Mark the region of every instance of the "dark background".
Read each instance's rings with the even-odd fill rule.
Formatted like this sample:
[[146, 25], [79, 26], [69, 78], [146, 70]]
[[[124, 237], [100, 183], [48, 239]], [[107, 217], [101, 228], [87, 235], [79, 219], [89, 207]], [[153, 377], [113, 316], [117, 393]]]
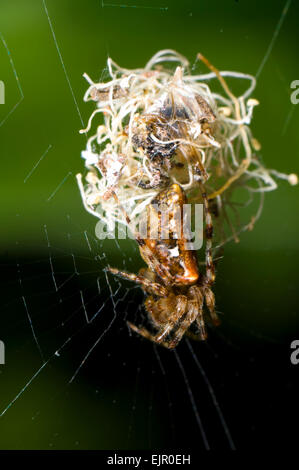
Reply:
[[[298, 368], [290, 363], [290, 342], [297, 338], [298, 318], [298, 189], [282, 181], [275, 192], [267, 194], [263, 215], [253, 231], [242, 235], [240, 244], [228, 244], [217, 272], [216, 297], [223, 326], [211, 332], [207, 344], [190, 342], [194, 357], [185, 341], [172, 353], [129, 334], [125, 318], [140, 322], [144, 312], [139, 308], [143, 294], [130, 285], [111, 279], [108, 286], [102, 270], [108, 263], [135, 272], [142, 264], [133, 242], [100, 242], [94, 239], [95, 219], [84, 211], [74, 175], [84, 170], [80, 152], [85, 146], [85, 137], [77, 133], [82, 126], [74, 96], [85, 124], [93, 108], [82, 100], [86, 87], [83, 71], [95, 80], [100, 78], [108, 56], [127, 68], [141, 67], [158, 49], [173, 48], [193, 61], [199, 50], [220, 69], [256, 74], [266, 53], [285, 5], [284, 1], [221, 0], [181, 1], [167, 0], [124, 2], [127, 6], [102, 6], [100, 1], [66, 1], [50, 0], [46, 3], [65, 69], [61, 63], [42, 0], [5, 0], [0, 5], [0, 30], [11, 54], [0, 42], [0, 78], [6, 85], [6, 104], [0, 106], [0, 126], [1, 176], [1, 262], [2, 280], [0, 336], [6, 347], [6, 364], [0, 367], [0, 410], [7, 410], [0, 419], [0, 449], [119, 449], [204, 448], [199, 418], [212, 449], [230, 447], [215, 404], [215, 394], [236, 447], [251, 450], [272, 446], [292, 448], [298, 440]], [[262, 103], [255, 111], [252, 127], [254, 134], [262, 144], [262, 157], [266, 166], [288, 173], [299, 172], [298, 108], [290, 102], [290, 83], [299, 78], [297, 45], [299, 4], [293, 1], [267, 61], [259, 76], [254, 96]], [[69, 382], [85, 355], [100, 337], [99, 342], [71, 385]], [[35, 378], [35, 374], [44, 363], [33, 336], [30, 321], [47, 364]], [[81, 295], [89, 318], [105, 304], [93, 323], [87, 324]], [[51, 144], [49, 151], [32, 173], [28, 175]], [[10, 113], [21, 97], [19, 83], [24, 97], [14, 111]], [[11, 403], [25, 385], [29, 385], [16, 401]], [[11, 66], [11, 57], [18, 76], [18, 83]], [[116, 294], [111, 301], [110, 287]], [[211, 393], [205, 377], [214, 389]]]

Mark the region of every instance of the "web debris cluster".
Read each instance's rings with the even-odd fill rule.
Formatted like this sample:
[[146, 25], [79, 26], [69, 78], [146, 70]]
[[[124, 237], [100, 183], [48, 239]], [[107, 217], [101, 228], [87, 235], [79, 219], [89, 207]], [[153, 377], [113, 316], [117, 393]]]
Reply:
[[[85, 209], [102, 220], [112, 230], [115, 222], [126, 223], [122, 207], [129, 213], [132, 220], [136, 223], [146, 207], [159, 192], [163, 183], [153, 168], [152, 162], [154, 154], [149, 157], [144, 136], [151, 120], [163, 113], [170, 132], [154, 131], [150, 134], [151, 148], [155, 146], [166, 157], [173, 157], [167, 168], [166, 183], [179, 183], [186, 193], [188, 200], [196, 201], [198, 197], [196, 190], [198, 179], [194, 173], [194, 159], [190, 158], [190, 149], [195, 153], [205, 172], [206, 185], [209, 199], [214, 200], [227, 219], [226, 209], [234, 204], [232, 200], [236, 189], [242, 187], [248, 192], [251, 201], [253, 193], [263, 193], [277, 188], [276, 178], [285, 179], [291, 184], [297, 184], [296, 174], [287, 175], [264, 167], [259, 157], [260, 144], [253, 136], [250, 127], [254, 109], [259, 103], [252, 96], [257, 80], [249, 74], [231, 71], [219, 71], [202, 55], [198, 53], [198, 59], [211, 70], [205, 74], [192, 74], [188, 60], [174, 50], [162, 50], [155, 54], [143, 68], [130, 70], [119, 66], [112, 59], [108, 59], [107, 66], [111, 80], [107, 82], [95, 82], [85, 73], [89, 86], [84, 97], [84, 101], [95, 101], [96, 107], [89, 119], [86, 129], [80, 131], [88, 134], [87, 147], [82, 153], [87, 171], [83, 181], [81, 174], [77, 177]], [[232, 238], [236, 239], [239, 231], [251, 228], [261, 213], [263, 198], [261, 198], [260, 208], [245, 226], [235, 228], [230, 221], [231, 237], [222, 236], [221, 244]], [[234, 95], [227, 83], [227, 78], [237, 81], [244, 80], [250, 84], [240, 97]], [[207, 125], [200, 109], [200, 100], [206, 102], [216, 117]], [[176, 132], [177, 126], [184, 126], [185, 131], [183, 136]], [[221, 93], [215, 90], [215, 78], [221, 85]], [[111, 197], [115, 190], [118, 199]], [[91, 131], [96, 125], [96, 133]]]

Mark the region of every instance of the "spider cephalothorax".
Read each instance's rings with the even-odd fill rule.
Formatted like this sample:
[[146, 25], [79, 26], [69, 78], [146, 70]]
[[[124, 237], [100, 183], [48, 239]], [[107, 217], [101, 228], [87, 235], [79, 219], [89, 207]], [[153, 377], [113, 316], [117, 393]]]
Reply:
[[[139, 245], [141, 255], [148, 267], [140, 271], [139, 275], [123, 272], [113, 268], [109, 268], [110, 272], [139, 283], [148, 295], [145, 301], [145, 307], [152, 325], [157, 331], [154, 335], [143, 327], [140, 328], [129, 322], [130, 327], [135, 331], [154, 342], [159, 343], [168, 348], [174, 348], [195, 320], [198, 327], [198, 334], [200, 339], [206, 339], [207, 335], [203, 311], [204, 303], [206, 304], [214, 324], [218, 324], [218, 318], [215, 312], [215, 299], [211, 288], [215, 277], [211, 251], [212, 221], [208, 208], [207, 198], [203, 190], [203, 185], [200, 186], [205, 207], [206, 227], [206, 271], [204, 275], [199, 272], [195, 250], [189, 250], [183, 222], [177, 230], [178, 215], [183, 219], [183, 208], [187, 201], [184, 191], [178, 184], [173, 184], [167, 189], [161, 191], [148, 207], [147, 212], [148, 234], [155, 237], [142, 239], [138, 233], [136, 239]], [[165, 227], [169, 231], [169, 236], [165, 238]]]

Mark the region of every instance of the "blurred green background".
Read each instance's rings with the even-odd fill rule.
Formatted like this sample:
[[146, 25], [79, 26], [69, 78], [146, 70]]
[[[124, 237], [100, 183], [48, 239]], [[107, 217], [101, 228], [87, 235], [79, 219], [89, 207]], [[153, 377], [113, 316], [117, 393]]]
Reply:
[[[199, 50], [220, 69], [256, 74], [267, 51], [286, 1], [261, 2], [256, 0], [210, 0], [192, 1], [162, 0], [141, 0], [121, 2], [113, 0], [113, 6], [104, 6], [100, 0], [47, 0], [46, 5], [51, 21], [50, 25], [42, 0], [3, 0], [0, 7], [0, 30], [11, 54], [0, 42], [0, 78], [5, 84], [6, 103], [0, 106], [0, 122], [5, 119], [0, 128], [2, 225], [0, 241], [4, 281], [3, 307], [0, 322], [0, 339], [4, 340], [7, 348], [7, 364], [1, 367], [1, 402], [4, 408], [41, 364], [26, 319], [26, 311], [17, 301], [23, 296], [31, 298], [43, 292], [38, 279], [38, 259], [48, 260], [44, 224], [50, 235], [50, 250], [54, 257], [74, 252], [77, 258], [85, 258], [84, 230], [93, 235], [96, 221], [84, 211], [74, 175], [84, 170], [80, 152], [85, 146], [85, 137], [78, 132], [86, 122], [93, 108], [92, 103], [83, 103], [83, 94], [88, 86], [82, 76], [85, 71], [95, 81], [102, 76], [108, 56], [127, 68], [141, 67], [158, 50], [166, 48], [175, 49], [193, 61]], [[219, 311], [224, 314], [224, 333], [251, 349], [264, 346], [264, 338], [271, 338], [280, 344], [288, 366], [289, 338], [295, 339], [298, 322], [298, 187], [292, 187], [282, 181], [275, 192], [267, 194], [263, 214], [253, 232], [242, 234], [240, 243], [228, 245], [219, 269], [216, 288]], [[131, 393], [124, 374], [123, 382], [108, 384], [102, 381], [102, 399], [95, 399], [93, 383], [87, 373], [72, 390], [71, 400], [65, 394], [50, 405], [47, 398], [54, 396], [56, 388], [63, 389], [79, 362], [71, 354], [61, 370], [51, 369], [34, 388], [0, 419], [0, 448], [78, 448], [148, 447], [150, 443], [137, 432], [128, 444], [124, 436], [129, 425], [124, 413]], [[260, 101], [252, 122], [253, 133], [262, 145], [262, 157], [266, 166], [287, 173], [299, 173], [299, 109], [290, 102], [290, 83], [299, 77], [298, 52], [298, 27], [299, 3], [293, 1], [267, 61], [259, 76], [254, 97]], [[102, 248], [115, 265], [136, 269], [141, 263], [137, 254], [131, 258], [132, 244], [122, 243], [120, 252], [108, 241]], [[143, 413], [147, 414], [147, 399], [140, 390], [141, 411], [133, 413], [133, 429], [142, 429]], [[163, 432], [158, 416], [159, 405], [154, 402], [153, 423], [156, 445], [167, 445], [159, 433]], [[117, 411], [111, 409], [110, 395], [117, 387], [124, 405]], [[10, 62], [12, 58], [24, 97], [12, 114], [7, 115], [20, 99], [20, 90]], [[53, 344], [60, 341], [59, 319], [51, 331]], [[52, 311], [48, 307], [39, 328], [44, 331]], [[40, 307], [30, 305], [30, 312], [45, 308], [47, 293], [40, 300]], [[108, 420], [115, 424], [112, 431], [105, 436], [105, 424]], [[36, 410], [44, 410], [34, 428], [31, 417], [40, 413]], [[37, 266], [35, 273], [25, 273], [24, 265]], [[84, 402], [85, 416], [78, 415], [80, 403]], [[25, 281], [34, 276], [33, 286], [27, 287]], [[48, 152], [29, 176], [31, 171], [49, 147]], [[135, 363], [131, 370], [134, 382], [137, 368]], [[51, 25], [54, 29], [59, 50], [55, 46]], [[97, 363], [95, 359], [93, 377], [96, 382]], [[107, 342], [105, 352], [114, 348]], [[101, 421], [102, 429], [98, 430], [96, 420]], [[90, 269], [83, 264], [82, 271]]]

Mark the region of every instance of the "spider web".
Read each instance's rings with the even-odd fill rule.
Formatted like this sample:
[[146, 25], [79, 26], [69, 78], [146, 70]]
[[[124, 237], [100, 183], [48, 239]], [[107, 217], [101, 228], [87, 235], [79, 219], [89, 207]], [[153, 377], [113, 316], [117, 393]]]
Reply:
[[[283, 367], [280, 348], [276, 340], [247, 330], [238, 324], [238, 339], [230, 330], [230, 322], [225, 319], [223, 328], [211, 331], [209, 341], [204, 344], [186, 340], [174, 351], [166, 351], [131, 334], [126, 324], [126, 319], [140, 325], [146, 319], [142, 306], [143, 294], [138, 287], [114, 278], [104, 271], [108, 264], [134, 273], [142, 266], [135, 241], [125, 244], [117, 240], [98, 240], [94, 234], [95, 222], [82, 208], [73, 173], [68, 164], [70, 160], [79, 160], [72, 168], [82, 169], [79, 154], [85, 143], [77, 138], [77, 155], [67, 156], [67, 146], [61, 151], [55, 135], [49, 131], [44, 137], [45, 144], [39, 154], [35, 146], [25, 141], [22, 171], [15, 180], [10, 166], [12, 183], [23, 187], [16, 193], [25, 200], [23, 205], [17, 200], [14, 212], [7, 215], [9, 222], [18, 228], [6, 252], [2, 254], [2, 270], [5, 278], [1, 303], [1, 337], [6, 347], [6, 363], [1, 370], [1, 418], [5, 437], [3, 448], [77, 448], [90, 449], [161, 448], [234, 449], [244, 445], [251, 437], [259, 411], [263, 409], [269, 419], [273, 410], [262, 408], [263, 399], [254, 394], [252, 405], [248, 404], [244, 391], [249, 381], [262, 380], [262, 369], [269, 366], [270, 356], [276, 358], [276, 367]], [[50, 10], [60, 11], [49, 1], [42, 0], [38, 6], [44, 19], [43, 27], [57, 57], [54, 67], [62, 69], [65, 85], [66, 105], [74, 128], [83, 127], [86, 121], [80, 96], [67, 67], [77, 56], [67, 59], [63, 53], [64, 45], [59, 35], [62, 27]], [[15, 99], [0, 117], [0, 132], [5, 133], [11, 126], [17, 129], [28, 112], [26, 101], [26, 89], [22, 87], [22, 75], [18, 76], [16, 54], [20, 62], [24, 51], [10, 50], [10, 34], [1, 35], [2, 50], [1, 58], [9, 84]], [[164, 15], [165, 23], [172, 17], [172, 2], [159, 0], [154, 2], [91, 2], [86, 15], [99, 15], [109, 26], [123, 12], [127, 15], [150, 10], [150, 15]], [[28, 201], [25, 196], [33, 182], [47, 171], [43, 165], [50, 160], [57, 169], [57, 174], [45, 189], [38, 186], [37, 217], [29, 219]], [[257, 68], [257, 77], [262, 74], [292, 3], [282, 3], [273, 33]], [[255, 367], [257, 354], [243, 346], [243, 341], [250, 343], [250, 332], [255, 336], [255, 348], [264, 348], [262, 363]], [[115, 47], [113, 35], [105, 29], [105, 53], [110, 56], [110, 47]], [[196, 7], [192, 3], [185, 6], [186, 19], [196, 13]], [[263, 394], [277, 384], [274, 371]], [[96, 48], [86, 31], [85, 47]], [[292, 116], [286, 115], [283, 133], [287, 132]], [[69, 204], [70, 196], [78, 201], [77, 209]], [[220, 266], [218, 283], [225, 282]], [[233, 290], [233, 280], [229, 280], [225, 288]], [[234, 403], [239, 401], [238, 414], [233, 411]], [[41, 94], [47, 85], [42, 83], [37, 90]], [[82, 19], [87, 31], [89, 17]], [[249, 416], [256, 405], [257, 415]], [[231, 1], [231, 9], [238, 6]], [[6, 146], [4, 152], [9, 159]]]

